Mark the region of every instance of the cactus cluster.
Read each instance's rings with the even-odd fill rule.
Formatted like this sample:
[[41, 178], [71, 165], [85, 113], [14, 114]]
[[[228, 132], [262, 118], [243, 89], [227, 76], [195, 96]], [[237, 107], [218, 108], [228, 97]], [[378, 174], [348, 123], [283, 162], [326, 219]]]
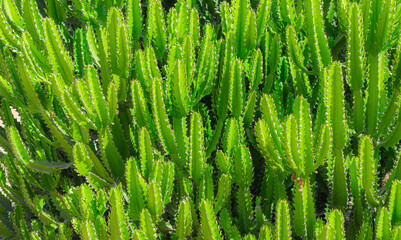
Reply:
[[170, 0], [0, 0], [0, 239], [331, 239], [401, 239], [401, 15], [401, 0]]

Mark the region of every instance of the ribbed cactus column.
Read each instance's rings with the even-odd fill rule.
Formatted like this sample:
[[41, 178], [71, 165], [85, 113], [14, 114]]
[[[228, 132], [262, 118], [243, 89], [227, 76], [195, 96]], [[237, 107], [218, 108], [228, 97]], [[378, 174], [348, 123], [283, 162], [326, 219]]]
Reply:
[[348, 58], [348, 70], [347, 72], [354, 98], [353, 116], [354, 126], [355, 130], [360, 133], [364, 130], [364, 108], [362, 92], [363, 82], [364, 78], [365, 64], [365, 59], [363, 35], [363, 24], [360, 7], [358, 4], [352, 4], [350, 7], [350, 13], [348, 33], [348, 50], [347, 54]]
[[333, 138], [333, 150], [332, 176], [333, 180], [332, 187], [332, 204], [337, 208], [344, 210], [347, 204], [347, 200], [348, 196], [346, 182], [345, 173], [343, 152], [346, 142], [346, 131], [344, 99], [344, 86], [341, 67], [339, 63], [335, 61], [327, 71], [325, 82], [325, 102], [327, 110], [327, 120], [331, 129]]
[[370, 12], [364, 14], [364, 22], [370, 25], [366, 25], [364, 30], [367, 35], [365, 40], [366, 49], [368, 53], [369, 76], [367, 92], [368, 93], [366, 109], [366, 130], [369, 135], [374, 135], [377, 131], [377, 127], [379, 122], [380, 104], [382, 101], [384, 89], [384, 85], [383, 81], [386, 81], [383, 76], [385, 71], [385, 62], [387, 46], [386, 46], [389, 36], [389, 31], [392, 27], [394, 10], [394, 0], [386, 0], [384, 1], [366, 1], [363, 3], [363, 7], [369, 7]]

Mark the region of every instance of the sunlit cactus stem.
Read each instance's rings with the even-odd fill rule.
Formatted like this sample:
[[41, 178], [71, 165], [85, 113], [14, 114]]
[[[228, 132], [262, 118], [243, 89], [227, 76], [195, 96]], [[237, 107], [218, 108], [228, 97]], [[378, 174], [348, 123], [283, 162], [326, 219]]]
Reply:
[[380, 123], [377, 128], [376, 134], [373, 137], [378, 138], [383, 135], [383, 134], [389, 127], [399, 111], [399, 108], [401, 104], [401, 86], [395, 88], [391, 98], [387, 107], [387, 109]]
[[368, 56], [369, 72], [369, 81], [368, 94], [366, 110], [366, 125], [367, 133], [371, 135], [376, 130], [377, 122], [377, 117], [379, 101], [378, 85], [379, 83], [379, 60], [380, 54], [372, 54]]
[[335, 207], [344, 210], [344, 209], [347, 204], [347, 200], [348, 196], [347, 191], [347, 187], [344, 168], [344, 160], [342, 150], [338, 149], [334, 149], [334, 178], [333, 183], [332, 202]]
[[363, 118], [364, 114], [363, 99], [361, 90], [356, 92], [354, 92], [354, 113], [353, 111], [354, 118], [355, 130], [360, 133], [361, 132], [363, 132], [364, 126]]
[[350, 14], [348, 34], [348, 76], [349, 74], [351, 88], [353, 92], [354, 101], [353, 112], [353, 118], [355, 130], [360, 133], [364, 130], [364, 109], [362, 93], [364, 70], [364, 59], [365, 55], [363, 45], [363, 25], [362, 18], [359, 5], [355, 3], [350, 6], [349, 14]]
[[326, 75], [325, 88], [325, 101], [327, 108], [327, 119], [333, 134], [333, 156], [332, 169], [333, 173], [332, 204], [337, 208], [344, 210], [347, 204], [348, 193], [346, 183], [344, 163], [343, 150], [346, 144], [346, 125], [345, 118], [344, 95], [342, 71], [339, 63], [335, 62], [331, 66]]

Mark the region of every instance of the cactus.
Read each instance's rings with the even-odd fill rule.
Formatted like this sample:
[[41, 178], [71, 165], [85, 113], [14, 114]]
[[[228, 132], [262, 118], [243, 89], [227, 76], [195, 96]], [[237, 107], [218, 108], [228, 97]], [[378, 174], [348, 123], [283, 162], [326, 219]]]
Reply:
[[346, 144], [346, 134], [344, 101], [342, 72], [339, 63], [333, 63], [327, 73], [325, 84], [325, 99], [327, 111], [327, 120], [333, 134], [333, 147], [334, 145], [333, 154], [334, 161], [333, 172], [333, 186], [332, 203], [338, 208], [343, 208], [346, 206], [347, 198], [347, 189], [345, 175], [345, 171], [343, 163], [343, 149]]
[[291, 239], [290, 219], [288, 203], [284, 200], [282, 200], [278, 203], [276, 211], [277, 213], [276, 219], [277, 217], [277, 221], [275, 225], [276, 239]]
[[376, 239], [401, 239], [400, 185], [401, 177], [400, 153], [401, 127], [401, 43], [401, 2], [397, 0], [370, 1], [270, 0], [197, 1], [193, 0], [104, 1], [86, 0], [58, 1], [2, 0], [0, 12], [0, 238], [9, 239]]

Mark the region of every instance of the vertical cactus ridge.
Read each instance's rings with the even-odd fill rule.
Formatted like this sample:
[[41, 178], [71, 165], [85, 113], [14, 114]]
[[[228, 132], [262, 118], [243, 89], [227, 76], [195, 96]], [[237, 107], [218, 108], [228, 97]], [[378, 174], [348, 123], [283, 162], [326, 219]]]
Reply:
[[142, 14], [141, 1], [137, 0], [129, 0], [127, 3], [128, 11], [127, 16], [128, 32], [131, 37], [130, 38], [132, 39], [132, 43], [135, 45], [139, 45], [139, 40], [142, 34], [143, 26], [142, 21]]
[[[305, 175], [309, 175], [314, 169], [314, 164], [312, 142], [312, 123], [310, 113], [310, 108], [305, 98], [300, 97], [296, 99], [293, 107], [294, 109], [294, 113], [298, 123], [298, 136], [302, 161], [302, 168]], [[295, 110], [298, 109], [298, 111]]]
[[188, 102], [188, 91], [187, 86], [188, 86], [187, 82], [188, 76], [186, 75], [187, 69], [183, 63], [184, 62], [179, 60], [176, 64], [174, 71], [172, 74], [171, 89], [172, 87], [172, 96], [173, 94], [172, 100], [174, 108], [174, 110], [176, 113], [177, 117], [182, 117], [186, 115], [187, 114], [187, 110], [188, 108], [186, 102]]
[[400, 132], [401, 134], [401, 125], [399, 122], [401, 116], [399, 114], [398, 119], [398, 120], [396, 124], [389, 135], [388, 135], [386, 139], [382, 140], [384, 141], [380, 143], [380, 146], [383, 147], [387, 148], [391, 147], [395, 145], [400, 141], [401, 137]]
[[110, 225], [108, 226], [110, 230], [110, 237], [114, 239], [125, 239], [128, 235], [128, 229], [125, 220], [122, 203], [122, 199], [121, 192], [117, 189], [119, 188], [113, 188], [110, 193], [110, 203], [111, 207], [110, 216]]
[[279, 170], [284, 170], [283, 161], [277, 150], [275, 148], [275, 144], [272, 137], [271, 136], [267, 125], [265, 121], [264, 120], [260, 120], [256, 123], [255, 128], [255, 134], [259, 149], [265, 158], [267, 160], [271, 160], [269, 161], [273, 166], [271, 167], [275, 167], [281, 169]]
[[292, 239], [291, 234], [292, 233], [290, 227], [291, 226], [290, 221], [290, 216], [288, 203], [284, 200], [280, 200], [277, 206], [276, 212], [276, 216], [277, 220], [275, 225], [276, 239]]
[[268, 14], [271, 7], [272, 2], [269, 0], [263, 0], [259, 3], [257, 11], [257, 23], [256, 21], [257, 29], [257, 41], [259, 42], [265, 31], [268, 19]]
[[304, 58], [300, 52], [300, 50], [298, 44], [299, 41], [296, 35], [296, 32], [294, 27], [290, 25], [287, 26], [286, 35], [286, 42], [288, 46], [291, 59], [298, 68], [305, 72], [307, 72], [308, 71], [303, 64]]
[[191, 123], [190, 128], [191, 126], [190, 137], [190, 168], [191, 176], [196, 184], [201, 180], [205, 166], [205, 151], [203, 143], [204, 141], [203, 132], [204, 132], [203, 128], [203, 124], [199, 113], [195, 112], [191, 118]]
[[362, 180], [363, 186], [365, 190], [366, 197], [369, 203], [370, 204], [376, 206], [380, 204], [377, 201], [376, 191], [375, 184], [377, 182], [376, 177], [376, 173], [374, 172], [377, 167], [377, 162], [374, 158], [372, 139], [364, 135], [360, 141], [359, 150], [359, 157], [362, 176]]
[[379, 239], [391, 239], [391, 227], [392, 229], [391, 223], [391, 219], [389, 211], [385, 208], [381, 208], [377, 216], [377, 232], [376, 237]]
[[105, 103], [105, 98], [102, 90], [101, 87], [99, 79], [96, 73], [96, 69], [92, 67], [88, 67], [87, 70], [87, 80], [89, 84], [89, 91], [93, 101], [95, 110], [103, 126], [108, 124], [110, 120], [108, 116], [107, 107]]
[[215, 205], [214, 209], [216, 213], [217, 214], [226, 203], [229, 197], [230, 197], [231, 189], [231, 179], [229, 175], [227, 174], [222, 174], [220, 177], [218, 185], [218, 189], [215, 201]]
[[151, 216], [148, 210], [147, 209], [143, 209], [141, 213], [141, 228], [143, 236], [141, 239], [149, 239], [154, 240], [152, 239], [157, 239], [156, 236], [157, 236], [156, 233], [155, 225], [152, 220]]
[[221, 235], [220, 230], [217, 224], [215, 214], [214, 216], [213, 208], [211, 204], [208, 200], [203, 200], [201, 203], [200, 208], [201, 224], [201, 228], [200, 230], [203, 238], [206, 239], [221, 239]]
[[262, 115], [265, 122], [266, 122], [272, 137], [274, 141], [277, 146], [277, 150], [281, 157], [283, 154], [283, 152], [281, 147], [279, 143], [281, 141], [282, 137], [282, 132], [281, 123], [279, 122], [278, 115], [276, 109], [276, 107], [271, 96], [265, 95], [264, 95], [261, 101], [261, 110], [263, 115]]
[[327, 233], [326, 238], [329, 239], [345, 239], [344, 221], [344, 217], [340, 210], [333, 210], [329, 215], [327, 225]]
[[159, 59], [163, 57], [166, 50], [166, 40], [165, 29], [166, 29], [164, 17], [164, 12], [162, 8], [162, 5], [160, 0], [153, 0], [149, 2], [149, 6], [148, 27], [147, 32], [148, 30], [148, 39], [153, 42], [152, 44], [154, 47], [156, 51], [155, 51]]
[[368, 134], [373, 134], [376, 129], [377, 123], [377, 119], [378, 115], [380, 83], [379, 80], [380, 64], [380, 60], [382, 54], [370, 55], [368, 57], [368, 62], [370, 67], [369, 78], [368, 96], [367, 103], [367, 107], [366, 105], [367, 111], [366, 126]]
[[160, 221], [161, 216], [163, 209], [163, 203], [162, 194], [161, 190], [160, 183], [153, 180], [148, 185], [147, 191], [147, 195], [148, 209], [153, 218], [156, 222]]
[[182, 239], [186, 239], [187, 236], [190, 235], [192, 228], [192, 219], [190, 205], [188, 198], [179, 203], [180, 204], [178, 209], [177, 224], [176, 236], [181, 240]]
[[[322, 20], [320, 15], [321, 13], [317, 9], [321, 7], [320, 5], [320, 1], [312, 0], [307, 0], [304, 4], [306, 19], [305, 19], [307, 27], [307, 33], [309, 48], [311, 52], [311, 59], [314, 71], [320, 73], [324, 70], [322, 69], [325, 64], [323, 62], [322, 49], [320, 48], [320, 44], [317, 31], [316, 29], [318, 24], [317, 22]], [[324, 46], [324, 43], [321, 45]], [[321, 22], [320, 25], [321, 27]]]
[[334, 206], [341, 209], [345, 208], [347, 204], [347, 194], [348, 196], [347, 189], [345, 172], [344, 161], [344, 156], [342, 150], [335, 149], [333, 158], [334, 162], [333, 171], [333, 185], [332, 202]]
[[281, 0], [280, 2], [280, 6], [279, 10], [280, 12], [280, 16], [285, 23], [289, 24], [293, 24], [295, 21], [295, 8], [294, 1], [292, 0]]
[[5, 44], [13, 48], [18, 50], [20, 47], [20, 41], [18, 40], [18, 36], [14, 29], [13, 29], [7, 21], [7, 19], [3, 11], [1, 11], [0, 14], [0, 23], [1, 21], [0, 28], [0, 37], [2, 41], [4, 41]]
[[152, 93], [153, 97], [152, 101], [153, 109], [154, 114], [157, 120], [156, 123], [158, 134], [163, 145], [165, 152], [173, 154], [176, 147], [176, 143], [174, 134], [170, 123], [169, 122], [165, 108], [164, 109], [163, 91], [161, 87], [161, 79], [153, 79]]
[[290, 163], [291, 166], [296, 169], [297, 176], [302, 174], [302, 160], [298, 137], [297, 132], [297, 122], [294, 116], [290, 115], [287, 119], [285, 127], [286, 127], [285, 136], [285, 140], [286, 144], [285, 147], [285, 151], [287, 159]]
[[344, 148], [346, 141], [346, 125], [345, 118], [344, 95], [344, 86], [343, 82], [342, 71], [339, 62], [333, 63], [327, 73], [327, 77], [325, 83], [325, 101], [327, 109], [327, 120], [333, 132], [333, 146], [338, 149]]
[[348, 44], [348, 72], [350, 85], [353, 91], [354, 97], [354, 112], [353, 119], [355, 128], [358, 132], [362, 132], [364, 128], [363, 123], [364, 122], [362, 90], [365, 67], [364, 57], [365, 55], [363, 45], [364, 47], [363, 28], [363, 20], [360, 6], [356, 4], [352, 4], [349, 11], [350, 13], [349, 21]]
[[327, 119], [333, 135], [333, 169], [333, 186], [332, 201], [333, 205], [339, 208], [344, 208], [347, 203], [347, 190], [345, 174], [343, 150], [346, 144], [346, 125], [345, 118], [344, 95], [342, 71], [339, 63], [337, 62], [332, 64], [330, 68], [327, 72], [327, 75], [325, 83], [325, 100], [327, 111]]
[[65, 82], [69, 85], [74, 81], [73, 72], [72, 70], [73, 66], [72, 61], [63, 45], [59, 31], [54, 21], [50, 18], [46, 18], [44, 21], [44, 28], [46, 40], [46, 46], [49, 52], [51, 60], [51, 64], [55, 72], [60, 74]]
[[42, 41], [44, 37], [43, 38], [44, 31], [43, 27], [40, 23], [40, 21], [42, 21], [38, 8], [34, 1], [30, 0], [25, 0], [21, 2], [22, 8], [22, 17], [26, 26], [27, 31], [28, 31], [34, 40], [38, 41]]
[[401, 193], [400, 192], [401, 186], [399, 180], [395, 180], [392, 185], [391, 188], [390, 198], [389, 209], [390, 214], [391, 218], [391, 223], [394, 225], [399, 225], [401, 220], [401, 215], [400, 206], [401, 208], [399, 201], [397, 201], [397, 198], [399, 198]]
[[355, 197], [354, 200], [354, 221], [357, 226], [361, 226], [363, 221], [362, 219], [363, 217], [363, 208], [362, 206], [363, 200], [361, 196], [362, 195], [361, 190], [361, 186], [359, 161], [360, 160], [355, 157], [351, 159], [349, 171], [350, 189], [351, 194]]
[[229, 98], [230, 105], [230, 109], [233, 116], [238, 119], [242, 113], [243, 97], [243, 92], [242, 69], [242, 64], [240, 60], [236, 59], [233, 63], [231, 73], [230, 82], [231, 80], [230, 87], [230, 100]]
[[247, 29], [246, 21], [248, 13], [249, 5], [250, 5], [249, 0], [236, 0], [233, 5], [234, 16], [233, 17], [233, 30], [235, 34], [236, 44], [236, 49], [237, 53], [241, 58], [243, 57], [245, 48], [243, 46]]

